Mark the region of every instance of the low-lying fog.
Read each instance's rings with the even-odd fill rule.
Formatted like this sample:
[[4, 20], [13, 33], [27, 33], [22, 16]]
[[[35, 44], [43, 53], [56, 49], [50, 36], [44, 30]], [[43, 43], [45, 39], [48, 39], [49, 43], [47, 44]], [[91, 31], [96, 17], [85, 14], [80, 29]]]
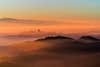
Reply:
[[19, 43], [16, 43], [9, 46], [6, 46], [6, 49], [5, 47], [1, 47], [0, 51], [5, 51], [3, 52], [5, 53], [1, 52], [5, 55], [0, 57], [0, 60], [2, 60], [0, 63], [0, 67], [100, 67], [100, 42], [91, 42], [86, 41], [86, 42], [82, 40], [77, 41], [69, 38], [70, 39], [58, 39], [60, 38], [56, 39], [55, 38], [53, 39], [42, 39], [35, 41], [27, 41]]

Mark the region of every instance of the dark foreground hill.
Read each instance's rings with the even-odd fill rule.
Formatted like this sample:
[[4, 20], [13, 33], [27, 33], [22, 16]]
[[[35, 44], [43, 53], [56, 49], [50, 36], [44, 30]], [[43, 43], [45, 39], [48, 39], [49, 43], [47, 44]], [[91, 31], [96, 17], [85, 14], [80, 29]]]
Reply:
[[38, 41], [43, 41], [44, 39], [44, 41], [48, 40], [52, 40], [63, 39], [74, 40], [73, 38], [62, 36], [49, 36], [41, 39], [35, 40]]
[[18, 53], [23, 53], [18, 55], [20, 56], [12, 57], [11, 60], [3, 62], [0, 63], [0, 67], [100, 67], [100, 43], [99, 41], [95, 41], [91, 42], [88, 38], [89, 42], [86, 40], [81, 40], [82, 38], [78, 40], [75, 40], [71, 38], [67, 37], [59, 36], [57, 36], [53, 37], [48, 37], [34, 41], [29, 41], [21, 43], [15, 44], [9, 47], [17, 49], [15, 50], [20, 52]]
[[100, 39], [90, 36], [83, 36], [79, 39], [89, 40], [98, 41], [100, 41]]

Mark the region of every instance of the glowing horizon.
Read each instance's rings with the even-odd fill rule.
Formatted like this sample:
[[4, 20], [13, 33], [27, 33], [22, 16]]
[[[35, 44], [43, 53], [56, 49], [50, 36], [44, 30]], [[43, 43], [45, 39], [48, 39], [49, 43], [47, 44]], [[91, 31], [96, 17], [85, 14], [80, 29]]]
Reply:
[[[95, 0], [9, 0], [11, 1], [7, 0], [0, 0], [0, 16], [1, 18], [4, 17], [19, 19], [25, 19], [25, 20], [29, 19], [33, 20], [32, 24], [24, 23], [20, 22], [16, 23], [13, 23], [13, 21], [9, 21], [12, 23], [5, 22], [7, 21], [4, 22], [0, 21], [0, 27], [1, 33], [4, 32], [14, 32], [14, 30], [18, 32], [20, 31], [24, 31], [24, 28], [28, 30], [28, 29], [31, 30], [29, 29], [39, 28], [45, 30], [45, 29], [49, 29], [49, 31], [54, 31], [63, 32], [67, 33], [65, 32], [67, 29], [67, 32], [78, 32], [93, 31], [91, 30], [96, 31], [100, 31], [99, 29], [100, 27], [100, 3], [99, 5], [100, 1], [98, 0], [93, 1]], [[35, 20], [37, 21], [34, 21]]]

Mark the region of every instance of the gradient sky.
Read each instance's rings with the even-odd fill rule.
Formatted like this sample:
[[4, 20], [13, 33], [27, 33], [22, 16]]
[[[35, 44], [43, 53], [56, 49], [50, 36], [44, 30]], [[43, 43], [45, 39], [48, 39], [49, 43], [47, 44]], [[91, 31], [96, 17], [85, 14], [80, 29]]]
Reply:
[[[0, 30], [9, 32], [10, 31], [21, 29], [24, 30], [24, 28], [27, 29], [33, 28], [33, 26], [39, 28], [48, 29], [52, 30], [53, 29], [55, 31], [63, 31], [61, 30], [65, 31], [67, 31], [65, 30], [70, 31], [70, 30], [74, 32], [76, 31], [77, 32], [81, 31], [82, 33], [82, 29], [84, 31], [88, 30], [86, 31], [100, 31], [99, 29], [100, 27], [100, 1], [98, 0], [0, 0], [0, 17], [3, 18], [1, 17], [6, 17], [20, 19], [30, 19], [39, 21], [43, 21], [39, 23], [39, 25], [34, 25], [34, 21], [33, 24], [33, 25], [22, 23], [24, 24], [19, 24], [15, 23], [17, 24], [9, 23], [0, 23]], [[44, 21], [49, 21], [47, 23], [49, 24], [47, 25], [46, 25], [43, 23], [42, 22]], [[15, 27], [12, 27], [12, 25], [15, 25]], [[56, 27], [59, 26], [59, 28]], [[51, 24], [48, 23], [53, 23]], [[59, 23], [56, 23], [57, 22]]]
[[100, 10], [100, 1], [98, 0], [0, 0], [0, 13], [1, 17], [17, 17], [21, 18], [19, 17], [24, 18], [24, 17], [27, 18], [47, 18], [47, 16], [53, 18], [51, 17], [56, 18], [61, 18], [74, 17], [74, 16], [78, 17], [82, 16], [80, 17], [95, 18], [99, 18], [100, 16], [99, 17], [100, 13], [99, 14]]

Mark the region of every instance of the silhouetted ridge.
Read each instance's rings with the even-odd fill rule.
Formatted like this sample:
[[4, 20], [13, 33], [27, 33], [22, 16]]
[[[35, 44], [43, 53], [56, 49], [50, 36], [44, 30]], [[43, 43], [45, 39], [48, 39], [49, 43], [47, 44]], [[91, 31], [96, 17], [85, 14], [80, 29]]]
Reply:
[[94, 38], [96, 37], [88, 36], [83, 36], [79, 39], [86, 40], [91, 40], [96, 41], [100, 41], [100, 39]]
[[10, 18], [1, 18], [0, 21], [16, 21], [18, 19]]
[[46, 37], [42, 39], [38, 39], [38, 41], [45, 40], [50, 40], [61, 39], [65, 39], [74, 40], [72, 38], [63, 36], [50, 36]]

